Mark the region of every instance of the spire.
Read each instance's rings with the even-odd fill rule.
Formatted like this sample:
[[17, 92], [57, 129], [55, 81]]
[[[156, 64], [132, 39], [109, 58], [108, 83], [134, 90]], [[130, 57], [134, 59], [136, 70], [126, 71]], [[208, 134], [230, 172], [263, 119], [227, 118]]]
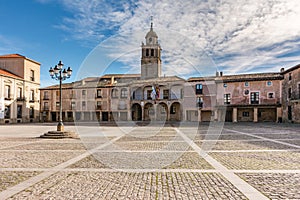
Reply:
[[150, 30], [153, 30], [153, 16], [151, 16], [150, 18], [151, 24], [151, 26]]

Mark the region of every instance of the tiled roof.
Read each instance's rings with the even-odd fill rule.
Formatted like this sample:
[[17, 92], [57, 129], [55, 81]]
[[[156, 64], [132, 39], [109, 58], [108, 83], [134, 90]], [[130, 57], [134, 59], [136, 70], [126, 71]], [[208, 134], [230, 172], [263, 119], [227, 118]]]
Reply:
[[290, 72], [299, 68], [300, 68], [300, 64], [299, 64], [295, 66], [283, 71], [282, 74], [284, 74]]
[[245, 74], [233, 75], [229, 75], [219, 76], [215, 78], [216, 82], [220, 82], [218, 81], [225, 82], [231, 82], [248, 81], [266, 80], [278, 80], [283, 79], [283, 76], [279, 73], [256, 73], [254, 74]]
[[8, 71], [1, 69], [0, 70], [0, 75], [2, 75], [14, 78], [22, 79], [22, 77], [16, 75]]
[[0, 55], [0, 58], [21, 58], [26, 59], [35, 63], [40, 64], [39, 62], [35, 61], [24, 56], [19, 54], [7, 54], [5, 55]]
[[141, 76], [140, 74], [106, 74], [101, 77], [99, 78], [112, 78], [110, 77], [119, 78], [137, 78]]

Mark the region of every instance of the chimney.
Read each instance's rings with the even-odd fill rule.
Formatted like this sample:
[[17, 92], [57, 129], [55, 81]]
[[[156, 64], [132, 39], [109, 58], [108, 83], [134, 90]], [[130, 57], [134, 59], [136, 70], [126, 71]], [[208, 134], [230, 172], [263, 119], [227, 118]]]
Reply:
[[114, 76], [112, 76], [111, 79], [111, 84], [114, 84]]

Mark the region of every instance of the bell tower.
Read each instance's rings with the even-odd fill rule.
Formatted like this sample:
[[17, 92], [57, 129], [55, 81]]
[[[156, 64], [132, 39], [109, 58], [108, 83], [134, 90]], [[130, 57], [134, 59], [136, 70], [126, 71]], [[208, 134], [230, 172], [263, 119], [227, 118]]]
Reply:
[[151, 24], [150, 31], [146, 34], [145, 39], [146, 39], [146, 43], [145, 45], [143, 41], [142, 44], [142, 48], [141, 69], [141, 79], [146, 79], [157, 78], [161, 76], [161, 48], [159, 44], [158, 43], [158, 38], [157, 34], [153, 31], [153, 23], [151, 18]]

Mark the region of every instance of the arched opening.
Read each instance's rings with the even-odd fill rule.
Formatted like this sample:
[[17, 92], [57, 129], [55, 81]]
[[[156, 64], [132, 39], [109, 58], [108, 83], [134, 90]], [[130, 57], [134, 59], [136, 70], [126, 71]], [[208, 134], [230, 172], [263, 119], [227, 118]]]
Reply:
[[142, 119], [142, 108], [140, 104], [136, 103], [134, 105], [133, 103], [131, 110], [132, 120], [135, 121], [141, 121]]
[[181, 115], [182, 117], [181, 111], [182, 113], [181, 108], [181, 106], [179, 102], [175, 102], [171, 105], [170, 110], [170, 120], [173, 121], [181, 121]]
[[162, 102], [157, 105], [157, 110], [156, 115], [157, 113], [156, 119], [159, 121], [167, 121], [168, 117], [168, 109], [167, 104], [166, 104]]
[[154, 108], [152, 103], [146, 103], [144, 107], [144, 120], [147, 121], [153, 121], [155, 117], [155, 113]]

